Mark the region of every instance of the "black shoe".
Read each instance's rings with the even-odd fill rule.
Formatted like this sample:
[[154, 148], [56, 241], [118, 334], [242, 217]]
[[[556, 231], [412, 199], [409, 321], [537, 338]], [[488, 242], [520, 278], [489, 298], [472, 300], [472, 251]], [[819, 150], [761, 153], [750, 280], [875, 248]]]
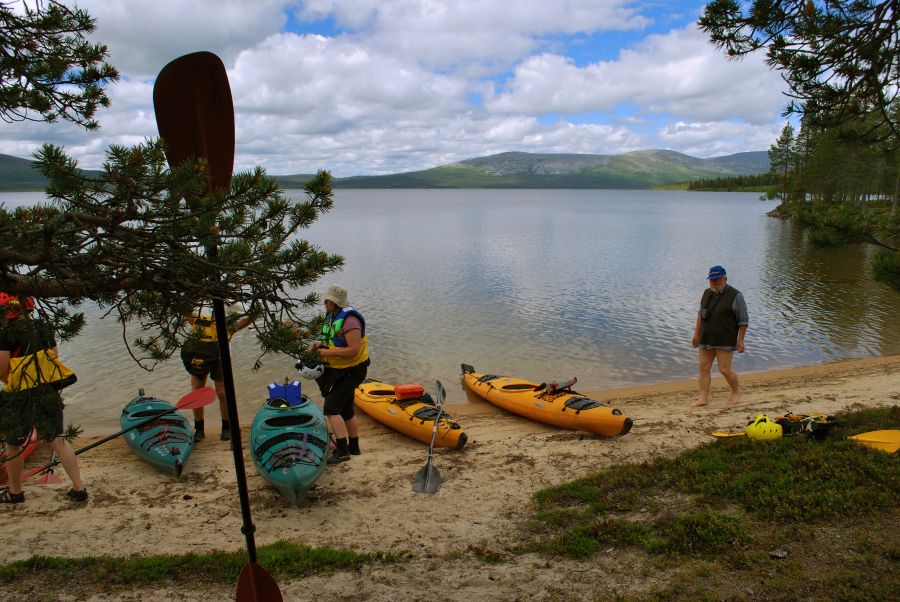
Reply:
[[327, 464], [332, 465], [342, 463], [347, 461], [351, 459], [350, 453], [343, 455], [338, 455], [336, 454], [329, 457], [326, 462]]
[[73, 490], [75, 489], [71, 489], [66, 493], [66, 497], [73, 501], [78, 502], [85, 502], [88, 498], [88, 494], [85, 488], [79, 491]]
[[205, 434], [204, 430], [195, 430], [194, 435], [194, 439], [195, 443], [201, 441], [205, 439]]
[[226, 429], [222, 429], [220, 436], [220, 440], [225, 441], [230, 441], [231, 439], [231, 432], [230, 428]]
[[24, 491], [16, 494], [10, 492], [9, 489], [4, 489], [0, 491], [0, 504], [16, 504], [23, 503], [25, 500]]

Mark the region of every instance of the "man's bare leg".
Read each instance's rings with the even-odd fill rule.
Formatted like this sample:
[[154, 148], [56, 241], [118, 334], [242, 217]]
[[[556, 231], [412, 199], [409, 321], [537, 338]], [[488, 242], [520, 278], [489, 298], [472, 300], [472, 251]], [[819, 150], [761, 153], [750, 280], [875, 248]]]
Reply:
[[717, 364], [719, 370], [731, 388], [731, 395], [726, 403], [727, 406], [736, 406], [740, 403], [742, 394], [741, 394], [738, 376], [732, 367], [733, 351], [717, 350]]
[[716, 356], [716, 350], [706, 349], [701, 348], [699, 351], [699, 365], [698, 369], [699, 391], [699, 399], [688, 407], [693, 408], [700, 407], [708, 405], [711, 380], [711, 370], [712, 364]]

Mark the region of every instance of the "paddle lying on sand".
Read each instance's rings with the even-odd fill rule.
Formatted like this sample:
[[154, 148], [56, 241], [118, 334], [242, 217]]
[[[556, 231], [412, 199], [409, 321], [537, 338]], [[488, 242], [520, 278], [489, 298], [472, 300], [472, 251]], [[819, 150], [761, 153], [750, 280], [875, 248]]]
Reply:
[[[233, 101], [224, 65], [217, 55], [207, 52], [198, 52], [177, 58], [165, 66], [156, 79], [153, 95], [158, 129], [167, 146], [166, 154], [170, 167], [177, 167], [191, 158], [206, 158], [208, 171], [208, 192], [212, 193], [219, 189], [229, 191], [234, 159], [235, 135]], [[234, 384], [223, 298], [213, 298], [213, 304], [228, 413], [232, 435], [231, 442], [243, 520], [242, 531], [245, 535], [249, 560], [239, 575], [236, 598], [239, 602], [250, 601], [281, 602], [283, 598], [275, 581], [257, 562], [253, 523], [251, 517]], [[211, 258], [216, 256], [216, 246], [214, 242], [207, 250]]]
[[747, 436], [745, 432], [730, 433], [722, 432], [718, 432], [709, 433], [714, 437], [719, 438], [723, 438], [742, 437]]
[[443, 409], [443, 403], [446, 397], [446, 393], [440, 381], [436, 381], [435, 389], [438, 412], [434, 419], [433, 433], [429, 447], [427, 463], [417, 473], [414, 478], [412, 486], [413, 491], [417, 493], [426, 493], [433, 494], [438, 490], [441, 484], [441, 478], [439, 472], [433, 465], [433, 450], [439, 423]]
[[[200, 408], [210, 404], [217, 399], [216, 391], [211, 387], [204, 387], [188, 393], [179, 400], [172, 409], [162, 411], [128, 428], [99, 440], [75, 451], [75, 455], [81, 454], [133, 430], [146, 425], [160, 417], [179, 410]], [[28, 472], [22, 478], [26, 479], [49, 470], [60, 463], [59, 458], [54, 458], [46, 465]]]
[[897, 452], [900, 447], [900, 430], [881, 430], [863, 433], [848, 437], [848, 438], [866, 446], [891, 453]]

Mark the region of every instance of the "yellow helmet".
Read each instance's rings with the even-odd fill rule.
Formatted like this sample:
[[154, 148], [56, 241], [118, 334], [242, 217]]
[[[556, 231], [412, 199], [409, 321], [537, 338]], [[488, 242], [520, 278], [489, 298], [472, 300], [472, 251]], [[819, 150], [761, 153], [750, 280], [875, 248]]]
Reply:
[[780, 424], [773, 422], [764, 414], [758, 414], [754, 420], [746, 427], [745, 432], [748, 438], [756, 440], [774, 440], [782, 437], [782, 427]]

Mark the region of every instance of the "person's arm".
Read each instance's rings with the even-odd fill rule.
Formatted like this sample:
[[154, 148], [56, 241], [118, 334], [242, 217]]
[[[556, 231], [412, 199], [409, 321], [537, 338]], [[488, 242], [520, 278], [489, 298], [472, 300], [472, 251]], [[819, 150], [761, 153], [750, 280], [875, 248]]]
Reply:
[[9, 375], [11, 352], [6, 350], [2, 350], [4, 351], [0, 351], [0, 380], [6, 383]]
[[738, 321], [738, 328], [737, 349], [739, 353], [743, 353], [745, 349], [744, 339], [749, 322], [749, 317], [745, 300], [742, 293], [738, 293], [733, 303], [733, 309]]
[[701, 318], [699, 312], [697, 313], [694, 330], [691, 342], [693, 348], [699, 347], [699, 331], [701, 324]]
[[233, 332], [235, 333], [245, 328], [254, 322], [249, 316], [248, 316], [241, 319], [237, 324]]
[[331, 357], [352, 357], [359, 353], [361, 342], [361, 330], [355, 328], [344, 333], [344, 337], [347, 343], [347, 347], [322, 347], [319, 351], [320, 356], [324, 359]]

